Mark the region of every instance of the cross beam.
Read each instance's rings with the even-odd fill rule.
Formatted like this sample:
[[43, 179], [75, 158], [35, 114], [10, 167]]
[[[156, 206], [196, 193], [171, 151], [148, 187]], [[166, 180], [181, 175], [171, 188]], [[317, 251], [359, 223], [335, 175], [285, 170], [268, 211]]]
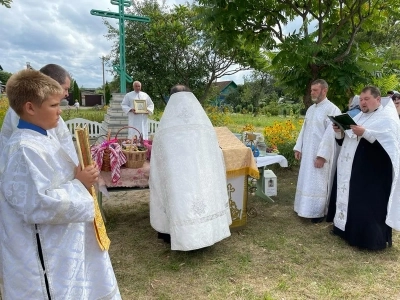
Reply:
[[[118, 13], [106, 11], [96, 10], [92, 9], [90, 12], [92, 15], [97, 16], [112, 18], [119, 19], [120, 17], [120, 15]], [[126, 20], [142, 22], [150, 22], [150, 18], [146, 17], [129, 15], [125, 14], [124, 15], [124, 19]]]
[[112, 0], [109, 2], [113, 5], [118, 5], [119, 10], [118, 13], [106, 11], [96, 10], [91, 10], [90, 13], [95, 16], [99, 16], [107, 18], [114, 18], [119, 19], [119, 31], [120, 53], [120, 66], [113, 66], [113, 68], [120, 76], [120, 93], [126, 93], [126, 82], [131, 82], [134, 80], [126, 73], [125, 50], [125, 28], [124, 24], [125, 20], [150, 23], [150, 18], [146, 17], [132, 15], [128, 15], [124, 13], [124, 7], [128, 7], [132, 5], [130, 0]]

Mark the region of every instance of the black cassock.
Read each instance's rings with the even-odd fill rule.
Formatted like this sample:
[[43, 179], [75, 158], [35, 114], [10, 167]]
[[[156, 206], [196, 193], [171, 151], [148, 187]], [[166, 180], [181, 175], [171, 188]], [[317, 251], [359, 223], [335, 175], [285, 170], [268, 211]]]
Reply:
[[[387, 153], [378, 141], [371, 144], [362, 137], [355, 152], [352, 168], [350, 183], [347, 219], [344, 231], [334, 226], [333, 233], [338, 235], [347, 241], [350, 245], [373, 250], [383, 249], [392, 244], [392, 229], [385, 223], [387, 212], [387, 207], [391, 189], [392, 181], [392, 163]], [[337, 180], [337, 172], [336, 172], [331, 193], [327, 219], [328, 222], [332, 222], [334, 218], [336, 210]], [[336, 140], [340, 146], [343, 142], [343, 140]]]

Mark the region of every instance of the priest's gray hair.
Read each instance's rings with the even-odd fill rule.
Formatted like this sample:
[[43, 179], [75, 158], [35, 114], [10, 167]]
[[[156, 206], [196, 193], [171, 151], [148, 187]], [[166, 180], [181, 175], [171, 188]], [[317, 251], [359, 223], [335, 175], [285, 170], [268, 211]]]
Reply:
[[175, 94], [173, 93], [184, 92], [191, 92], [190, 88], [186, 86], [181, 84], [176, 84], [178, 85], [173, 86], [170, 91], [170, 95]]
[[56, 64], [48, 64], [46, 65], [40, 69], [40, 72], [50, 77], [55, 80], [61, 85], [65, 84], [67, 78], [71, 81], [71, 77], [69, 73], [62, 67]]
[[327, 82], [325, 80], [321, 79], [316, 79], [318, 80], [313, 81], [311, 85], [317, 85], [317, 84], [321, 85], [322, 89], [323, 88], [329, 89], [327, 88], [329, 87]]

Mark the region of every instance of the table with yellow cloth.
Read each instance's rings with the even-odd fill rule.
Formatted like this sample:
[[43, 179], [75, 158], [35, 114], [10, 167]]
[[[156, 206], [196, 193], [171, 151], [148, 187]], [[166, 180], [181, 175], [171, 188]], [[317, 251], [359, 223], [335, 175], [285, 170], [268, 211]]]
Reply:
[[231, 229], [236, 229], [244, 226], [247, 222], [247, 211], [248, 189], [248, 175], [257, 179], [259, 178], [259, 172], [254, 157], [250, 148], [245, 146], [227, 127], [215, 127], [219, 145], [222, 150], [226, 167], [227, 185], [232, 221]]

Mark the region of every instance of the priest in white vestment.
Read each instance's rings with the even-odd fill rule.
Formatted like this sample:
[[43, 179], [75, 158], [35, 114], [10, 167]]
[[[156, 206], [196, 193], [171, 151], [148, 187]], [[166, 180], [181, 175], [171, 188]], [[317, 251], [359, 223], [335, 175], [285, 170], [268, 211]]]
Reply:
[[83, 170], [77, 170], [75, 163], [57, 139], [47, 133], [47, 129], [56, 127], [60, 113], [59, 103], [64, 94], [61, 86], [54, 80], [34, 70], [23, 70], [11, 76], [7, 83], [7, 93], [11, 108], [21, 116], [17, 127], [0, 154], [0, 255], [4, 287], [3, 299], [81, 299], [85, 300], [108, 299], [121, 299], [118, 287], [109, 256], [107, 251], [102, 251], [97, 241], [93, 223], [95, 211], [93, 198], [87, 190], [96, 180], [99, 170], [95, 167], [89, 166]]
[[[148, 115], [153, 114], [154, 110], [154, 104], [151, 99], [147, 93], [141, 91], [141, 84], [139, 81], [135, 81], [133, 84], [134, 91], [127, 93], [124, 98], [121, 104], [122, 109], [124, 113], [128, 115], [128, 126], [135, 127], [142, 135], [144, 140], [148, 140]], [[134, 105], [134, 100], [146, 100], [146, 113], [140, 113], [136, 112]], [[128, 133], [128, 138], [130, 139], [134, 137], [134, 135], [138, 135], [137, 131], [133, 129], [129, 128]]]
[[171, 250], [188, 251], [210, 246], [230, 236], [229, 226], [232, 222], [230, 212], [226, 182], [226, 175], [222, 151], [219, 147], [215, 131], [208, 117], [193, 93], [187, 91], [187, 87], [179, 85], [174, 87], [171, 91], [171, 95], [153, 140], [152, 154], [150, 164], [150, 216], [151, 226], [160, 233], [170, 234]]
[[311, 97], [314, 103], [307, 110], [303, 125], [294, 148], [295, 158], [301, 160], [294, 205], [294, 211], [301, 217], [310, 218], [312, 222], [318, 222], [322, 221], [327, 209], [328, 202], [335, 164], [335, 144], [333, 140], [334, 133], [331, 126], [331, 122], [327, 116], [341, 114], [339, 108], [327, 99], [328, 85], [325, 80], [320, 79], [313, 82], [311, 86]]
[[[338, 235], [345, 239], [350, 245], [369, 250], [380, 250], [392, 245], [392, 228], [400, 230], [400, 186], [399, 182], [400, 160], [400, 122], [394, 105], [390, 98], [380, 98], [380, 91], [376, 87], [368, 86], [361, 91], [360, 98], [360, 104], [361, 112], [353, 118], [357, 125], [351, 125], [351, 129], [344, 132], [335, 126], [337, 142], [342, 145], [338, 159], [337, 168], [337, 183], [332, 192], [331, 200], [335, 205], [330, 207], [329, 215], [334, 215], [334, 224], [333, 233]], [[332, 207], [335, 211], [331, 212]]]

